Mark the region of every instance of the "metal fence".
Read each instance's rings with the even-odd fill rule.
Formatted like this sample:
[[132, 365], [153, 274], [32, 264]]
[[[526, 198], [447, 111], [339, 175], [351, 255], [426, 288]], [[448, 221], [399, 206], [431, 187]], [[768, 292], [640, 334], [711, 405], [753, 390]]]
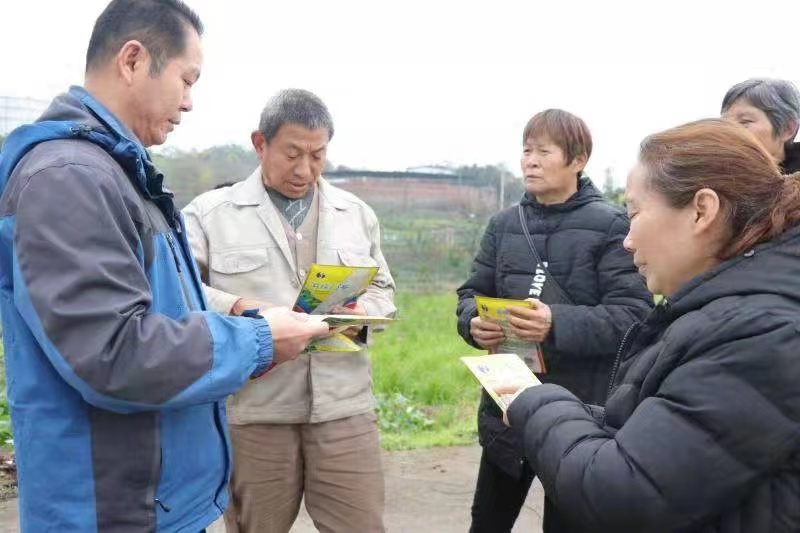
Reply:
[[31, 98], [22, 98], [6, 96], [0, 96], [0, 135], [4, 136], [20, 125], [34, 121], [43, 113], [49, 102]]

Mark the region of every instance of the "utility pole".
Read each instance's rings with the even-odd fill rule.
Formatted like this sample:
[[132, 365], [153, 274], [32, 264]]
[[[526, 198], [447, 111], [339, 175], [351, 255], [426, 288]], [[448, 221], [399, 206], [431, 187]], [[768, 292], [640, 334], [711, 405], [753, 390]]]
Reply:
[[504, 178], [505, 174], [506, 173], [501, 171], [500, 176], [500, 191], [499, 206], [499, 210], [502, 211], [504, 207], [504, 183], [505, 179]]

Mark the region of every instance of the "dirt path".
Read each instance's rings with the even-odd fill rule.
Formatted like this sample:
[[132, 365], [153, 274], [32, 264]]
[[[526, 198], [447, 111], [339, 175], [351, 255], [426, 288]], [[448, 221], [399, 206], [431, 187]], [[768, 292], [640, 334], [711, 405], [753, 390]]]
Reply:
[[[384, 453], [387, 495], [385, 521], [388, 533], [465, 533], [469, 527], [469, 515], [480, 452], [478, 446], [466, 447], [438, 448]], [[542, 493], [541, 486], [535, 483], [513, 532], [541, 533]], [[4, 533], [18, 533], [17, 523], [16, 500], [0, 503], [0, 531]], [[316, 531], [311, 520], [303, 509], [291, 533], [312, 533]], [[224, 528], [220, 522], [209, 528], [209, 533], [224, 533]]]

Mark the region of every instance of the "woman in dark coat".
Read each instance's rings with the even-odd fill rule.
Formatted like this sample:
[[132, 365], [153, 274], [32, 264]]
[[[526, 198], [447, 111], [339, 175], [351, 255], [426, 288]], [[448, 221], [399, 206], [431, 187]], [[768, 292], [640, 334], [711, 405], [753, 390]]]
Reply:
[[774, 158], [746, 131], [724, 120], [708, 120], [688, 124], [649, 137], [642, 142], [639, 161], [628, 177], [627, 196], [631, 225], [625, 244], [652, 292], [666, 296], [644, 323], [631, 329], [621, 347], [616, 381], [604, 411], [591, 408], [563, 387], [547, 384], [523, 390], [511, 404], [506, 414], [511, 426], [524, 434], [525, 454], [561, 516], [572, 524], [561, 531], [592, 532], [790, 533], [800, 531], [800, 253], [800, 174], [782, 176]]
[[[519, 204], [494, 215], [490, 221], [473, 264], [471, 276], [458, 290], [458, 331], [471, 345], [494, 351], [504, 339], [499, 326], [482, 321], [477, 315], [474, 295], [519, 299], [536, 298], [537, 309], [508, 308], [518, 334], [533, 346], [540, 342], [547, 372], [539, 375], [541, 380], [561, 384], [586, 402], [602, 403], [606, 395], [611, 367], [619, 344], [629, 326], [646, 315], [652, 307], [652, 297], [621, 243], [628, 229], [628, 220], [623, 210], [604, 201], [600, 193], [582, 172], [592, 150], [592, 139], [583, 120], [569, 113], [553, 109], [536, 114], [524, 129], [521, 165], [527, 191]], [[503, 425], [501, 411], [485, 393], [478, 414], [479, 437], [483, 450], [472, 512], [471, 533], [499, 533], [511, 531], [535, 475], [522, 456], [517, 433]], [[522, 219], [544, 266], [539, 264], [523, 231]], [[545, 501], [545, 523], [551, 525], [550, 503]]]
[[784, 173], [800, 172], [800, 143], [793, 142], [800, 125], [800, 93], [795, 85], [787, 80], [763, 78], [754, 78], [739, 83], [730, 88], [724, 97], [721, 108], [722, 118], [738, 123], [751, 131], [777, 162]]

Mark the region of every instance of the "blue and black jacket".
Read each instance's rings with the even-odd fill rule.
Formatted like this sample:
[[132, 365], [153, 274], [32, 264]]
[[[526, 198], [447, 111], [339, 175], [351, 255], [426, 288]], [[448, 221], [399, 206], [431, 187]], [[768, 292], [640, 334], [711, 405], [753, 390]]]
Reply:
[[225, 508], [231, 461], [223, 399], [272, 362], [271, 329], [263, 319], [227, 317], [208, 311], [196, 266], [183, 233], [182, 219], [149, 156], [134, 135], [83, 88], [74, 87], [56, 99], [38, 122], [17, 129], [9, 135], [0, 155], [0, 295], [8, 390], [18, 463], [21, 526], [23, 531], [197, 532], [213, 522]]

